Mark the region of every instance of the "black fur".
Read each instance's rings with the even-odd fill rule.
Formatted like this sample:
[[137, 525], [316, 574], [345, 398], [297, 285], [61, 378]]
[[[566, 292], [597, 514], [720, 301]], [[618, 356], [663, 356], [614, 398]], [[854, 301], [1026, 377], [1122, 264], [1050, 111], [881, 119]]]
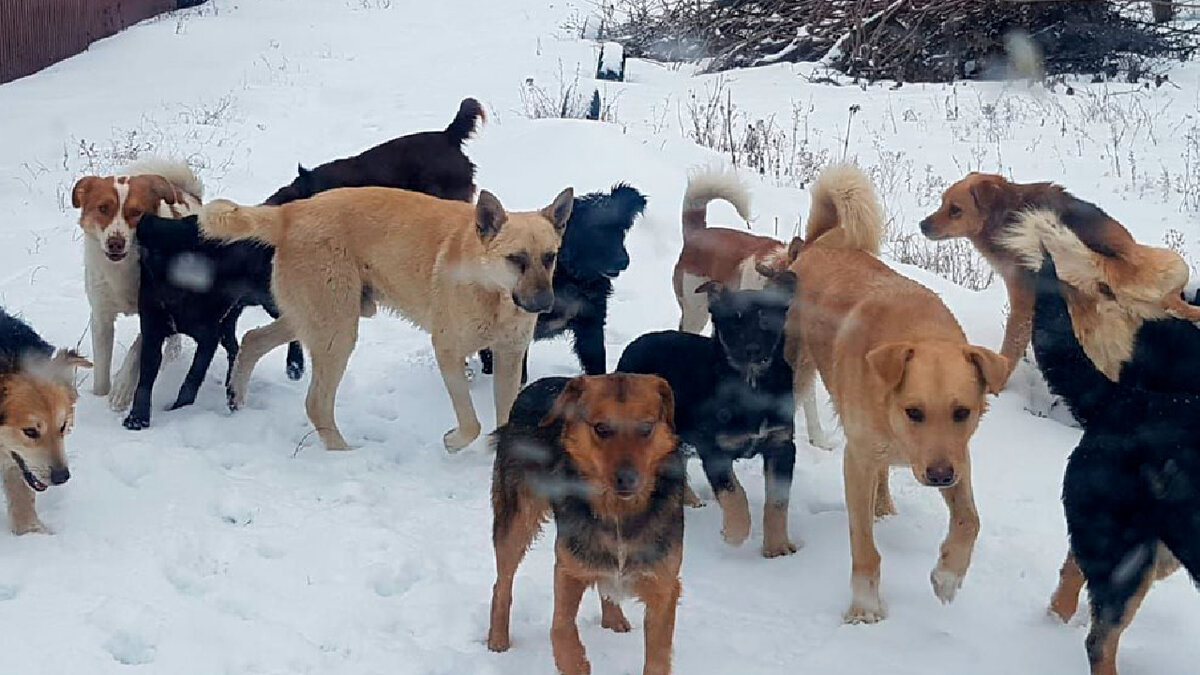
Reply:
[[1089, 660], [1097, 662], [1105, 638], [1123, 622], [1130, 601], [1153, 568], [1158, 543], [1163, 542], [1196, 580], [1200, 573], [1200, 355], [1200, 329], [1185, 321], [1173, 319], [1145, 322], [1136, 335], [1134, 354], [1122, 369], [1118, 383], [1108, 380], [1085, 354], [1074, 332], [1053, 264], [1047, 259], [1039, 273], [1033, 333], [1034, 352], [1052, 391], [1063, 396], [1086, 431], [1070, 458], [1064, 478], [1063, 499], [1072, 549], [1087, 582], [1092, 608], [1092, 628], [1087, 641]]
[[275, 318], [279, 315], [269, 291], [272, 249], [253, 242], [222, 243], [200, 237], [197, 216], [172, 221], [146, 213], [138, 224], [140, 259], [139, 317], [142, 339], [141, 366], [137, 388], [131, 409], [123, 423], [126, 428], [136, 430], [149, 427], [152, 389], [160, 367], [162, 342], [173, 334], [182, 333], [194, 339], [198, 345], [191, 366], [172, 409], [193, 403], [219, 343], [226, 350], [231, 368], [237, 353], [236, 323], [243, 309], [248, 306], [261, 306]]
[[759, 291], [710, 291], [710, 308], [713, 324], [713, 338], [671, 330], [642, 335], [624, 350], [616, 371], [660, 375], [671, 385], [676, 401], [676, 429], [681, 439], [696, 449], [712, 489], [718, 494], [734, 488], [733, 460], [761, 455], [768, 480], [768, 502], [787, 505], [795, 462], [793, 372], [783, 355], [783, 333], [787, 311], [795, 289], [795, 276], [784, 271], [785, 278]]
[[[662, 461], [647, 507], [641, 513], [616, 521], [597, 517], [583, 493], [584, 481], [577, 467], [559, 443], [563, 426], [561, 420], [546, 426], [539, 426], [571, 379], [563, 377], [542, 378], [524, 388], [514, 403], [508, 423], [492, 435], [495, 452], [495, 499], [509, 508], [497, 508], [498, 513], [514, 514], [519, 491], [527, 487], [550, 502], [556, 525], [558, 543], [565, 545], [574, 557], [587, 566], [614, 570], [619, 564], [610, 542], [619, 527], [622, 541], [632, 542], [623, 567], [632, 571], [652, 566], [681, 544], [684, 524], [682, 505], [685, 478], [684, 459], [678, 449]], [[496, 518], [496, 535], [502, 535], [507, 524], [503, 518]]]
[[[607, 369], [604, 329], [607, 318], [608, 300], [613, 291], [612, 280], [629, 266], [629, 256], [625, 246], [625, 238], [634, 221], [646, 208], [646, 199], [638, 190], [626, 184], [618, 184], [608, 193], [591, 193], [575, 199], [571, 216], [565, 231], [552, 283], [555, 296], [553, 310], [538, 316], [534, 339], [543, 341], [571, 331], [574, 341], [574, 350], [586, 375], [604, 374]], [[480, 352], [483, 373], [492, 374], [492, 357], [489, 349]], [[527, 365], [523, 369], [523, 382], [527, 377]]]
[[37, 334], [27, 323], [7, 313], [4, 309], [0, 307], [0, 375], [15, 373], [23, 369], [29, 360], [49, 359], [54, 354], [54, 348]]

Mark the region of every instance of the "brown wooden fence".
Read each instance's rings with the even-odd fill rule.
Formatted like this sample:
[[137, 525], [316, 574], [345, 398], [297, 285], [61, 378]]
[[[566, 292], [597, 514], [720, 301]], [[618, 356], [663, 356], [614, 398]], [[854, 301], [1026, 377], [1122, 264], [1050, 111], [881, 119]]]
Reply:
[[176, 0], [0, 0], [0, 83], [28, 75], [68, 57], [82, 52], [95, 40], [109, 36], [137, 22], [183, 5], [198, 4]]

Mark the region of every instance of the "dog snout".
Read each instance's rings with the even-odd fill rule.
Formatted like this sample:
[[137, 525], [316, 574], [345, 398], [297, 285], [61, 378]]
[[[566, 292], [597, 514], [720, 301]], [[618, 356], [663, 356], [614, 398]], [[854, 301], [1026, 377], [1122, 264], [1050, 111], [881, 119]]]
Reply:
[[609, 276], [615, 276], [624, 271], [629, 267], [630, 259], [627, 253], [622, 252], [622, 254], [617, 258], [609, 271], [610, 272]]
[[956, 482], [957, 478], [955, 470], [953, 466], [949, 461], [943, 460], [932, 462], [925, 470], [925, 481], [929, 486], [938, 487], [950, 487]]
[[51, 469], [50, 478], [51, 484], [56, 485], [60, 485], [66, 483], [70, 478], [70, 472], [68, 467], [63, 466], [61, 467], [54, 467]]
[[640, 477], [636, 469], [630, 465], [624, 464], [617, 469], [614, 474], [614, 485], [617, 495], [621, 497], [632, 497], [639, 487]]
[[118, 236], [114, 236], [108, 238], [105, 242], [105, 253], [111, 259], [119, 259], [125, 255], [127, 247], [127, 241], [124, 237]]
[[531, 313], [542, 313], [550, 311], [553, 305], [554, 295], [550, 289], [542, 289], [529, 296], [523, 298], [519, 296], [514, 297], [515, 303], [524, 310]]
[[922, 233], [926, 236], [930, 236], [932, 232], [933, 226], [930, 218], [927, 217], [920, 221], [919, 226]]

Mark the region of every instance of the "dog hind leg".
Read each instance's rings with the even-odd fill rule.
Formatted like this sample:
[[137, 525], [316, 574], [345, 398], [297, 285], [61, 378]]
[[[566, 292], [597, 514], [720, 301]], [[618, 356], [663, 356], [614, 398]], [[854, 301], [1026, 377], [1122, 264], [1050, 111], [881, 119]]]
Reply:
[[115, 315], [100, 315], [93, 313], [91, 317], [92, 346], [94, 363], [93, 376], [93, 393], [98, 396], [108, 396], [111, 389], [111, 367], [113, 351]]
[[[493, 539], [497, 576], [493, 589], [487, 645], [491, 651], [500, 652], [507, 651], [511, 645], [510, 634], [510, 619], [513, 585], [515, 574], [532, 541], [540, 530], [548, 505], [518, 494], [504, 494], [498, 485], [493, 491], [493, 508], [494, 512]], [[497, 477], [497, 483], [502, 484], [505, 479]]]
[[129, 407], [134, 396], [140, 378], [143, 342], [143, 335], [139, 332], [126, 355], [120, 368], [114, 378], [113, 385], [109, 395], [109, 406], [111, 410], [120, 411]]
[[233, 365], [227, 388], [228, 404], [231, 410], [236, 410], [244, 404], [247, 386], [254, 367], [261, 358], [275, 348], [294, 339], [297, 335], [287, 319], [280, 318], [265, 326], [250, 330], [244, 336]]
[[312, 359], [312, 378], [306, 400], [306, 411], [327, 450], [348, 450], [349, 446], [338, 429], [335, 418], [336, 394], [358, 336], [358, 307], [352, 307], [348, 313], [343, 306], [338, 317], [336, 311], [312, 319], [311, 324], [299, 327], [298, 331], [310, 348]]

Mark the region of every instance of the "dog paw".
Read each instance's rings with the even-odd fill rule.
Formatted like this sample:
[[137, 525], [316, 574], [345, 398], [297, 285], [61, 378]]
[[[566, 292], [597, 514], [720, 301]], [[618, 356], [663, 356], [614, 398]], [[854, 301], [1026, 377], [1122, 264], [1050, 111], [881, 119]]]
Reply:
[[19, 522], [15, 521], [11, 523], [11, 530], [14, 535], [19, 536], [27, 534], [52, 534], [51, 530], [46, 526], [37, 518], [33, 517], [32, 519], [23, 520]]
[[490, 651], [500, 653], [508, 651], [511, 646], [511, 642], [508, 633], [502, 634], [498, 631], [490, 631], [487, 640], [487, 646]]
[[303, 363], [292, 363], [290, 362], [286, 364], [286, 375], [289, 380], [296, 381], [300, 380], [304, 373], [304, 367]]
[[948, 604], [953, 601], [963, 582], [963, 575], [945, 569], [937, 568], [931, 572], [930, 580], [935, 594], [943, 604]]
[[446, 433], [443, 438], [444, 445], [447, 451], [452, 453], [457, 452], [468, 446], [479, 436], [480, 431], [477, 427], [473, 433], [463, 431], [462, 429], [456, 428]]
[[726, 522], [721, 531], [722, 537], [726, 544], [736, 547], [741, 546], [747, 539], [750, 533], [750, 529], [749, 522], [742, 523], [740, 522]]
[[798, 546], [790, 541], [786, 540], [780, 543], [768, 544], [764, 543], [762, 550], [763, 557], [768, 558], [772, 558], [795, 554], [798, 550]]
[[173, 361], [179, 358], [182, 353], [182, 338], [178, 333], [170, 337], [165, 341], [163, 351], [163, 357], [165, 361]]
[[137, 431], [145, 429], [150, 426], [150, 422], [149, 415], [132, 412], [127, 415], [122, 424], [125, 429]]
[[845, 613], [843, 619], [845, 624], [874, 624], [879, 622], [886, 618], [886, 613], [882, 606], [867, 607], [856, 605], [852, 605]]
[[631, 631], [631, 625], [627, 619], [622, 613], [614, 617], [610, 616], [602, 617], [601, 626], [606, 629], [619, 633], [626, 633]]

